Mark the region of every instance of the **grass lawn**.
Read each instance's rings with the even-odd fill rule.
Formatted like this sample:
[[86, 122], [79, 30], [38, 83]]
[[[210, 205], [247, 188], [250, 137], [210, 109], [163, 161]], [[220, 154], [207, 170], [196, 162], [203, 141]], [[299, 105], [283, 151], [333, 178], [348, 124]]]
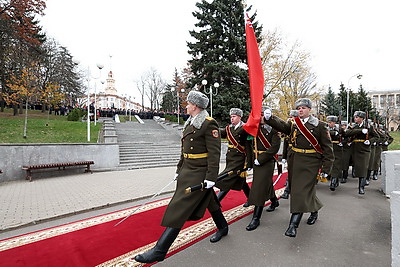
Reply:
[[[24, 130], [25, 114], [19, 114], [14, 117], [11, 109], [6, 109], [5, 112], [0, 112], [0, 143], [87, 143], [87, 123], [78, 121], [67, 121], [67, 116], [61, 116], [52, 114], [48, 116], [47, 112], [43, 113], [37, 110], [28, 110], [27, 129], [26, 134], [27, 138], [23, 138]], [[95, 127], [93, 121], [90, 125], [90, 143], [96, 143], [98, 138], [98, 133], [101, 126], [99, 122]]]
[[393, 142], [389, 145], [388, 149], [391, 150], [400, 150], [400, 131], [396, 131], [392, 132], [389, 132], [390, 135], [394, 138]]

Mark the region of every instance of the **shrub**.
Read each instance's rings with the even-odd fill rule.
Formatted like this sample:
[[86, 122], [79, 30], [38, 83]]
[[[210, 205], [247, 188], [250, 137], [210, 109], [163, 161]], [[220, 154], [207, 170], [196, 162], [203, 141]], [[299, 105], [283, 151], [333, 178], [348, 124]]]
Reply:
[[67, 120], [70, 121], [77, 121], [81, 120], [81, 119], [85, 114], [85, 112], [80, 109], [73, 109], [68, 115], [68, 116]]

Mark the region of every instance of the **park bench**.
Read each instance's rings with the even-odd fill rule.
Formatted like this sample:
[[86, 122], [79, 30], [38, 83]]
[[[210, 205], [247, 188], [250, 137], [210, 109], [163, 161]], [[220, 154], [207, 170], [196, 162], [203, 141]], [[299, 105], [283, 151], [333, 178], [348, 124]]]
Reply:
[[93, 162], [95, 161], [79, 161], [75, 162], [56, 163], [46, 164], [42, 164], [23, 166], [22, 169], [27, 171], [27, 174], [26, 179], [30, 181], [32, 181], [32, 170], [49, 169], [53, 168], [57, 168], [57, 170], [65, 170], [66, 167], [81, 166], [86, 166], [85, 172], [92, 172], [90, 169], [90, 165], [95, 163]]

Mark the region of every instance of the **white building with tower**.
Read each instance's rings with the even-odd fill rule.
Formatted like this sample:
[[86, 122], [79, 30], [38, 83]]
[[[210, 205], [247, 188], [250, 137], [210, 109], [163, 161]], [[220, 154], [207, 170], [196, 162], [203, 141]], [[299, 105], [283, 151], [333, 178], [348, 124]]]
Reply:
[[142, 105], [134, 101], [135, 98], [127, 95], [118, 95], [118, 93], [115, 84], [115, 80], [113, 76], [113, 72], [110, 70], [107, 78], [105, 87], [103, 92], [102, 88], [99, 93], [94, 93], [90, 94], [90, 103], [96, 106], [96, 109], [101, 110], [113, 109], [130, 111], [134, 112], [138, 112], [142, 111]]

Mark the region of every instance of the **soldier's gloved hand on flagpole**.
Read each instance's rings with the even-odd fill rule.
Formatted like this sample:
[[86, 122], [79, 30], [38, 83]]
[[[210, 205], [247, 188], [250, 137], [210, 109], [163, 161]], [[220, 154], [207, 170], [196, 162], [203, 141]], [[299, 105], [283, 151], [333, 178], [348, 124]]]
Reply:
[[204, 182], [206, 190], [207, 189], [212, 188], [215, 184], [215, 182], [211, 181], [205, 179]]
[[365, 134], [369, 133], [368, 132], [368, 130], [364, 128], [363, 130], [362, 128], [362, 133]]
[[267, 121], [268, 120], [271, 118], [272, 114], [272, 110], [270, 108], [266, 108], [264, 111], [264, 117]]
[[365, 140], [367, 141], [364, 141], [365, 146], [366, 145], [370, 145], [370, 141], [369, 140]]
[[285, 165], [287, 161], [286, 159], [282, 159], [282, 161], [281, 161], [283, 165]]
[[176, 181], [179, 174], [176, 173], [174, 176], [174, 179], [172, 180]]
[[259, 166], [260, 164], [258, 160], [259, 159], [255, 159], [254, 162], [255, 165]]
[[389, 144], [386, 140], [384, 143], [384, 145], [388, 145]]
[[329, 176], [327, 173], [321, 172], [320, 175], [321, 177], [326, 178]]

